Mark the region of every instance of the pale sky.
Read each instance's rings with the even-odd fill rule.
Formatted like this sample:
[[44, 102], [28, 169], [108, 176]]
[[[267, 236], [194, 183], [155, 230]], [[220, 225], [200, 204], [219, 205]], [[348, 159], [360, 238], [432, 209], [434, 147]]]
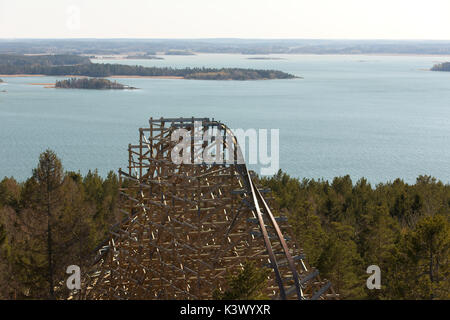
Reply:
[[253, 38], [376, 39], [421, 39], [450, 40], [450, 0], [119, 0], [0, 0], [0, 38], [201, 38]]

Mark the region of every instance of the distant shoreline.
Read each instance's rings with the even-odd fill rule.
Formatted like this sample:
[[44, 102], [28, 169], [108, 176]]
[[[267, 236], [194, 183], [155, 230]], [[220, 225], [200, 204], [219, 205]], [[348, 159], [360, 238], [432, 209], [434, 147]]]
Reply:
[[31, 74], [1, 74], [0, 77], [6, 78], [7, 77], [42, 77], [47, 75]]
[[[250, 58], [254, 57], [256, 58], [261, 55], [270, 56], [334, 56], [404, 56], [431, 57], [450, 57], [450, 54], [432, 54], [422, 53], [424, 54], [416, 53], [352, 53], [300, 53], [261, 53], [257, 54], [235, 53], [217, 53], [213, 52], [209, 53], [203, 52], [194, 52], [195, 56], [208, 55], [237, 55], [244, 56]], [[97, 56], [89, 59], [93, 60], [127, 60], [126, 55], [117, 54], [119, 55]], [[134, 60], [147, 60], [145, 59], [131, 59]], [[249, 59], [252, 60], [260, 60], [258, 59]]]
[[[50, 77], [73, 78], [106, 78], [128, 79], [126, 78], [133, 79], [133, 78], [140, 79], [157, 79], [188, 80], [197, 80], [195, 79], [190, 79], [180, 76], [150, 76], [128, 75], [117, 75], [102, 77], [92, 77], [81, 75], [60, 75], [56, 76], [50, 75], [23, 74], [17, 74], [7, 75], [0, 74], [0, 76], [5, 78], [10, 77], [10, 78], [21, 77]], [[278, 79], [262, 78], [260, 79], [250, 79], [253, 80], [276, 80]], [[31, 83], [31, 85], [41, 85], [41, 83]], [[232, 79], [224, 79], [231, 81], [237, 81]], [[303, 77], [295, 77], [298, 79], [303, 79]]]
[[112, 75], [114, 76], [109, 76], [105, 78], [141, 78], [160, 79], [185, 79], [184, 77], [178, 76], [146, 76], [130, 75], [132, 76], [124, 75]]
[[[7, 77], [13, 77], [11, 78], [18, 77], [55, 77], [74, 78], [88, 78], [88, 76], [76, 75], [58, 75], [58, 76], [39, 74], [0, 74], [0, 77], [6, 78]], [[141, 78], [160, 79], [185, 79], [184, 77], [178, 76], [152, 76], [124, 75], [116, 75], [112, 76], [108, 76], [103, 78]]]

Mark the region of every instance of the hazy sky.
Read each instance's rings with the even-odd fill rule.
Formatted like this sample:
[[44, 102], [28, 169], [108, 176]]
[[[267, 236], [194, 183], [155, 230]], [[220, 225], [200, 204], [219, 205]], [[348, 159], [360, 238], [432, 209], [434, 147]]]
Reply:
[[75, 37], [142, 38], [200, 38], [209, 37], [258, 38], [317, 38], [366, 39], [450, 39], [450, 0], [120, 0], [0, 0], [0, 38], [71, 38]]

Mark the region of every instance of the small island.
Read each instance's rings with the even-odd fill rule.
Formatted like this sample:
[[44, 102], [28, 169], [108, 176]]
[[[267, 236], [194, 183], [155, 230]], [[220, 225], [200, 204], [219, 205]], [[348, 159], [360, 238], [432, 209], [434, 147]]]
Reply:
[[286, 60], [285, 58], [277, 57], [249, 57], [246, 59], [251, 60]]
[[105, 89], [117, 89], [121, 90], [126, 89], [136, 89], [136, 88], [121, 84], [114, 81], [114, 82], [107, 79], [93, 78], [73, 78], [65, 80], [56, 81], [54, 88], [61, 88], [84, 89], [98, 89], [96, 90]]
[[435, 64], [431, 69], [431, 71], [439, 71], [450, 72], [450, 62], [445, 62], [443, 63]]
[[144, 54], [140, 55], [129, 55], [125, 58], [128, 59], [134, 59], [141, 60], [139, 59], [146, 60], [164, 60], [164, 58], [163, 57], [159, 57], [154, 55], [147, 54]]
[[166, 52], [165, 51], [165, 55], [173, 55], [190, 56], [194, 55], [196, 54], [190, 51], [182, 50], [170, 50]]
[[205, 69], [205, 71], [200, 71], [186, 74], [183, 78], [186, 79], [209, 80], [262, 80], [285, 79], [292, 79], [296, 78], [299, 79], [302, 77], [297, 77], [293, 75], [279, 71], [275, 70], [263, 70], [251, 69], [229, 68], [224, 68], [217, 70], [211, 70]]

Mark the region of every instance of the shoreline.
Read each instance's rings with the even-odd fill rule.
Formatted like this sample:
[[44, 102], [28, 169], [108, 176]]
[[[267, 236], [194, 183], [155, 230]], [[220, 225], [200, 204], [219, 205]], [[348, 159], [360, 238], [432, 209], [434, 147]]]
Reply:
[[[450, 57], [450, 53], [448, 54], [442, 54], [420, 53], [305, 53], [257, 53], [253, 54], [237, 53], [205, 52], [193, 52], [194, 56], [209, 55], [239, 55], [247, 57], [258, 56], [258, 55], [263, 56], [279, 55], [280, 56], [318, 56], [406, 56], [429, 57]], [[112, 55], [107, 57], [97, 58], [97, 57], [89, 59], [93, 60], [128, 60], [123, 57], [127, 55], [120, 55]], [[147, 59], [130, 59], [133, 60], [149, 60]]]
[[1, 79], [2, 78], [11, 77], [44, 77], [47, 75], [35, 74], [0, 74]]
[[[52, 75], [36, 74], [0, 74], [0, 78], [15, 77], [51, 77], [72, 78], [89, 78], [89, 76], [79, 75], [60, 75], [56, 76]], [[178, 76], [149, 76], [127, 75], [113, 75], [115, 76], [99, 77], [91, 77], [94, 78], [139, 78], [160, 79], [185, 79], [184, 77]]]
[[184, 77], [180, 76], [141, 76], [135, 75], [131, 76], [123, 75], [116, 75], [112, 76], [104, 77], [106, 78], [116, 78], [120, 79], [121, 78], [141, 78], [158, 79], [185, 79]]
[[[196, 80], [219, 81], [248, 81], [271, 80], [286, 80], [286, 79], [277, 78], [273, 79], [269, 78], [251, 79], [238, 80], [234, 79], [191, 79], [180, 76], [149, 76], [127, 75], [116, 75], [104, 77], [93, 77], [77, 75], [64, 75], [60, 76], [48, 75], [23, 74], [7, 75], [1, 75], [0, 73], [0, 77], [6, 78], [9, 77], [54, 77], [59, 78], [57, 77], [64, 78], [88, 78], [121, 79], [158, 79], [181, 80]], [[295, 78], [290, 78], [287, 80], [297, 79], [304, 79], [304, 77], [298, 76], [293, 77]], [[41, 83], [30, 83], [30, 85], [41, 85]]]

